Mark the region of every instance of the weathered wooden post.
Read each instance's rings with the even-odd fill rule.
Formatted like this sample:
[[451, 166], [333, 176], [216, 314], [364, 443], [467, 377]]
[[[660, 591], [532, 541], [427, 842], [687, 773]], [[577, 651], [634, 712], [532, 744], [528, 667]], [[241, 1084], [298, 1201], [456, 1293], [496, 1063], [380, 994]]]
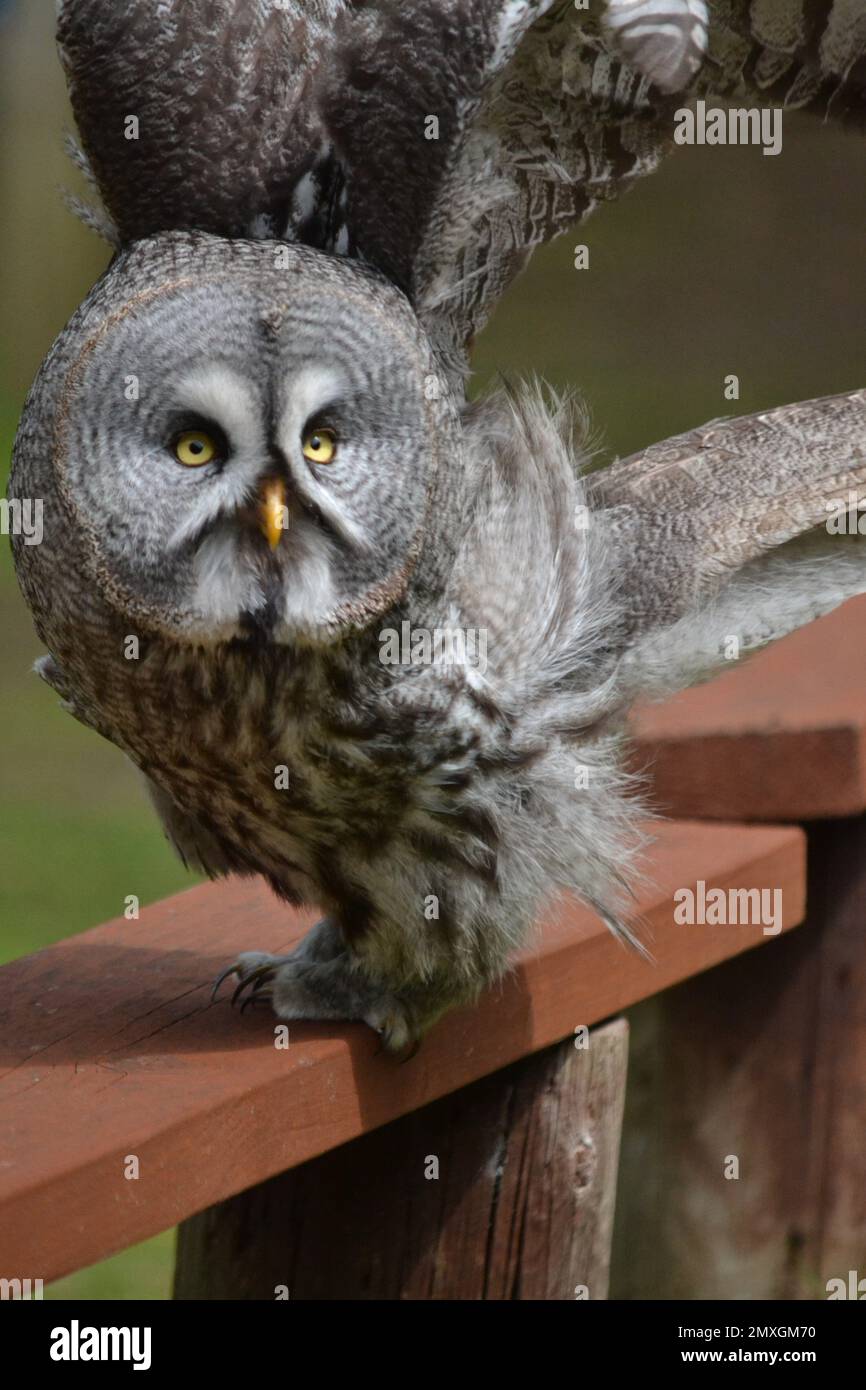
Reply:
[[866, 783], [864, 680], [866, 676], [866, 600], [858, 598], [707, 687], [645, 712], [637, 723], [657, 799], [668, 814], [679, 817], [804, 821], [808, 834], [808, 915], [804, 926], [766, 951], [731, 960], [639, 1005], [631, 1012], [632, 1050], [612, 1280], [614, 1297], [793, 1299], [827, 1298], [829, 1280], [866, 1277]]
[[621, 1018], [590, 1031], [584, 1050], [569, 1039], [186, 1220], [179, 1229], [175, 1297], [181, 1299], [564, 1299], [606, 1297], [627, 1064], [628, 1026]]
[[765, 950], [729, 961], [638, 1006], [632, 1013], [634, 1051], [625, 1124], [612, 1290], [616, 1297], [682, 1299], [826, 1299], [828, 1281], [866, 1268], [866, 817], [813, 825], [809, 834], [809, 913], [806, 925]]

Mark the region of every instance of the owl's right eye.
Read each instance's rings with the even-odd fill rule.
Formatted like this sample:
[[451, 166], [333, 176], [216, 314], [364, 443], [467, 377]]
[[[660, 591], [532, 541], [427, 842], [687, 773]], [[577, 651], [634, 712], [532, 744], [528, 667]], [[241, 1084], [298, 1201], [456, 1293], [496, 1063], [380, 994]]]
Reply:
[[178, 462], [188, 467], [200, 467], [223, 456], [219, 441], [206, 430], [187, 430], [176, 436], [172, 446], [173, 453]]

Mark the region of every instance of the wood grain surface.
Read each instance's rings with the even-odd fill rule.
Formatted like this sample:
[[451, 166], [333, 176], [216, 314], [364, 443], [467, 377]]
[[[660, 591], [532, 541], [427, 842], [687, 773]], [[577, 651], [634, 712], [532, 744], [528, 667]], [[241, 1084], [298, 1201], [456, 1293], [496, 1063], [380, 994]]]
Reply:
[[628, 1024], [617, 1018], [574, 1039], [534, 1055], [190, 1218], [179, 1227], [175, 1298], [204, 1300], [311, 1300], [603, 1300], [607, 1294], [621, 1127], [628, 1058]]

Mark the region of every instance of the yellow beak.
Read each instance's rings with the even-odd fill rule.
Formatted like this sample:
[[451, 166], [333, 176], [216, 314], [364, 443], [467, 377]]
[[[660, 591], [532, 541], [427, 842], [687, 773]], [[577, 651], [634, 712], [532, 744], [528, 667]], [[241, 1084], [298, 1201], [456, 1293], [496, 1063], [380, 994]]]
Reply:
[[275, 550], [288, 524], [288, 513], [286, 505], [286, 490], [284, 482], [277, 478], [268, 478], [262, 485], [260, 492], [260, 524], [262, 532], [266, 538], [271, 549]]

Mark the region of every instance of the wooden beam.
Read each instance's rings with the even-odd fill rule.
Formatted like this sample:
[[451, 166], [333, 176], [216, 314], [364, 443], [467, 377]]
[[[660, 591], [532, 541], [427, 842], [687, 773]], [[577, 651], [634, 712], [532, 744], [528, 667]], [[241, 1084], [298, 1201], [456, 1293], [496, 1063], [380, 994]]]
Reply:
[[628, 1050], [628, 1026], [621, 1018], [590, 1031], [579, 1051], [571, 1040], [535, 1055], [187, 1220], [179, 1229], [175, 1298], [202, 1300], [396, 1300], [561, 1300], [606, 1298]]
[[857, 597], [835, 611], [707, 684], [658, 705], [641, 707], [633, 720], [637, 743], [635, 765], [649, 772], [653, 803], [666, 815], [700, 819], [798, 821], [854, 815], [866, 810], [866, 597]]
[[274, 1021], [260, 1012], [240, 1018], [224, 999], [210, 1004], [210, 981], [240, 949], [288, 950], [315, 915], [290, 912], [255, 880], [204, 886], [142, 910], [140, 921], [117, 920], [3, 968], [0, 985], [5, 1003], [0, 1035], [0, 1277], [56, 1278], [143, 1239], [222, 1199], [399, 1117], [702, 970], [742, 951], [773, 940], [758, 926], [679, 926], [673, 920], [673, 893], [701, 879], [716, 887], [781, 888], [785, 929], [801, 921], [804, 909], [804, 847], [802, 833], [792, 828], [669, 824], [660, 828], [637, 909], [647, 924], [655, 959], [651, 964], [616, 943], [593, 914], [574, 901], [562, 902], [547, 915], [538, 943], [524, 953], [516, 969], [478, 1004], [443, 1019], [408, 1066], [376, 1054], [376, 1038], [361, 1025], [292, 1025], [288, 1050], [274, 1046]]

